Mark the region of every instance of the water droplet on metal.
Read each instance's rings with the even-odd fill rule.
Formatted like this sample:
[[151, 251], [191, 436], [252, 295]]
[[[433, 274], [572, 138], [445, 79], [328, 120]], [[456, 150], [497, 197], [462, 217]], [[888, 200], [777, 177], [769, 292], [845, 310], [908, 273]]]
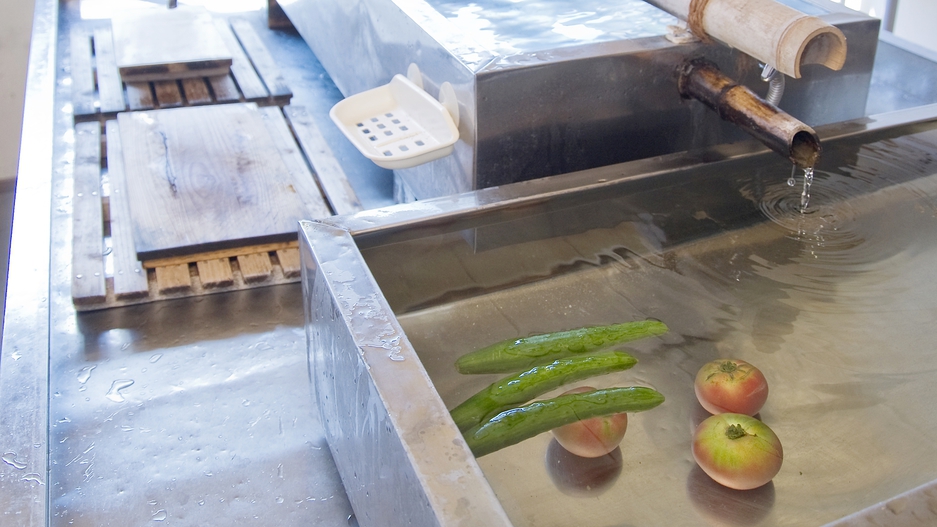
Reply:
[[105, 397], [114, 402], [124, 402], [124, 398], [120, 391], [134, 384], [134, 380], [114, 380]]
[[12, 452], [8, 452], [0, 456], [0, 460], [16, 469], [21, 470], [25, 469], [27, 465], [25, 462], [16, 459], [16, 453]]
[[78, 382], [84, 385], [88, 381], [91, 375], [92, 371], [97, 366], [86, 366], [81, 368], [77, 374]]
[[37, 483], [40, 485], [44, 485], [44, 483], [41, 479], [40, 475], [36, 473], [28, 473], [21, 478], [21, 481], [25, 481], [30, 482]]
[[152, 521], [162, 521], [166, 520], [168, 516], [167, 512], [163, 509], [159, 509], [152, 517]]

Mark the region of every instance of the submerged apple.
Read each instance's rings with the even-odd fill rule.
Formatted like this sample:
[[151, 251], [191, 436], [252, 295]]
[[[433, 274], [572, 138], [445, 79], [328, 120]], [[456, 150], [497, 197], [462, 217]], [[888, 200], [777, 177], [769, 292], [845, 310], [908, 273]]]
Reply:
[[720, 359], [705, 364], [698, 372], [694, 385], [696, 395], [701, 405], [712, 414], [729, 412], [753, 416], [761, 409], [768, 397], [768, 387], [766, 379], [760, 370], [746, 361], [734, 359]]
[[693, 455], [702, 470], [717, 482], [727, 487], [739, 490], [747, 490], [759, 487], [769, 482], [780, 470], [783, 457], [783, 451], [779, 439], [769, 427], [757, 419], [746, 415], [731, 413], [724, 413], [709, 417], [698, 426], [694, 434], [692, 448]]
[[[628, 419], [626, 413], [619, 413], [607, 416], [595, 417], [571, 423], [553, 430], [554, 437], [561, 446], [571, 453], [581, 457], [592, 458], [603, 456], [615, 450], [622, 440], [626, 432]], [[567, 391], [563, 394], [591, 392], [596, 388], [584, 386]]]

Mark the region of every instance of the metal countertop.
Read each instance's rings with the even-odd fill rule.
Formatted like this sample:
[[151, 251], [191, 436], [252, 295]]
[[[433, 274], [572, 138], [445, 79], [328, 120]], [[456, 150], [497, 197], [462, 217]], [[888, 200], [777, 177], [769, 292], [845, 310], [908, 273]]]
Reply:
[[[308, 377], [301, 288], [299, 283], [77, 314], [70, 296], [72, 176], [75, 155], [68, 50], [68, 29], [81, 19], [78, 0], [37, 0], [27, 81], [24, 125], [15, 202], [8, 289], [0, 366], [0, 521], [4, 525], [353, 525], [352, 512], [323, 435]], [[275, 58], [293, 92], [293, 105], [303, 105], [320, 120], [341, 96], [302, 39], [294, 31], [267, 30], [264, 9], [236, 14], [249, 20]], [[374, 168], [344, 141], [335, 127], [322, 125], [323, 132], [366, 208], [392, 204], [392, 173]]]

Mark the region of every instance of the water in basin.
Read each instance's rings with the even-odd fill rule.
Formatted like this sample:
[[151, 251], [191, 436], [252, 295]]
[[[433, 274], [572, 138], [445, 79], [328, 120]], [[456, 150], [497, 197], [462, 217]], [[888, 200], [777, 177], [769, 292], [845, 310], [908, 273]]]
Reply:
[[[620, 450], [593, 461], [571, 457], [547, 433], [479, 459], [480, 465], [515, 526], [608, 525], [821, 525], [937, 478], [937, 352], [937, 130], [919, 130], [899, 136], [828, 143], [816, 170], [807, 212], [801, 212], [801, 189], [787, 185], [790, 167], [772, 155], [693, 169], [655, 185], [610, 191], [600, 199], [537, 209], [514, 221], [366, 250], [363, 254], [446, 405], [451, 408], [499, 376], [458, 374], [452, 364], [459, 355], [502, 339], [626, 320], [657, 318], [671, 326], [669, 334], [627, 345], [640, 362], [631, 370], [582, 382], [596, 387], [642, 385], [657, 389], [668, 398], [659, 408], [632, 416]], [[712, 482], [695, 464], [689, 449], [693, 429], [706, 415], [692, 389], [695, 372], [708, 360], [737, 357], [759, 366], [768, 378], [771, 394], [759, 417], [779, 435], [785, 450], [784, 466], [773, 482], [752, 492], [730, 491]]]

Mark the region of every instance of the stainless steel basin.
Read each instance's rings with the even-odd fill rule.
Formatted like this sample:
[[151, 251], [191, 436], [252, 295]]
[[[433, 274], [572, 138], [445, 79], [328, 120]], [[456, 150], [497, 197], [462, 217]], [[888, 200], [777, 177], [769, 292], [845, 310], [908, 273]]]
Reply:
[[[360, 525], [858, 525], [866, 524], [927, 525], [937, 521], [930, 504], [937, 485], [937, 416], [929, 404], [937, 394], [937, 369], [932, 348], [937, 292], [928, 277], [937, 255], [937, 107], [929, 106], [818, 128], [825, 147], [806, 214], [800, 212], [800, 186], [788, 187], [790, 166], [758, 145], [743, 143], [616, 165], [301, 225], [309, 359], [328, 441]], [[670, 325], [670, 333], [628, 346], [640, 361], [635, 369], [589, 381], [595, 387], [636, 384], [655, 387], [668, 398], [662, 406], [633, 417], [621, 449], [595, 467], [569, 456], [545, 434], [475, 460], [446, 411], [497, 377], [459, 375], [452, 364], [459, 355], [497, 341], [536, 333], [652, 317]], [[719, 357], [742, 357], [765, 370], [772, 391], [760, 417], [779, 434], [785, 449], [784, 467], [772, 483], [752, 492], [729, 491], [699, 471], [689, 453], [692, 430], [706, 415], [693, 396], [692, 380], [701, 364]]]

